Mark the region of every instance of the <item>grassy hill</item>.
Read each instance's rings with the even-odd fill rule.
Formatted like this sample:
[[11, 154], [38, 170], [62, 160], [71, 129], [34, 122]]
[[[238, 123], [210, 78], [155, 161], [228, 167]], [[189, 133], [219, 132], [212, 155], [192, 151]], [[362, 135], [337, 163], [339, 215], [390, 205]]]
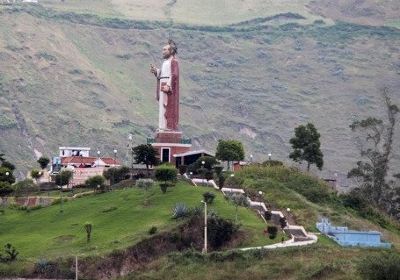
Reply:
[[[171, 189], [164, 195], [157, 185], [147, 192], [136, 188], [120, 190], [104, 194], [85, 197], [66, 202], [63, 206], [64, 211], [60, 213], [60, 204], [28, 212], [21, 210], [15, 210], [7, 209], [5, 215], [1, 216], [0, 225], [0, 244], [12, 243], [20, 252], [20, 257], [24, 259], [56, 258], [61, 256], [86, 255], [99, 255], [110, 252], [114, 249], [128, 247], [149, 236], [148, 231], [154, 225], [161, 231], [166, 231], [176, 227], [180, 222], [172, 219], [172, 210], [176, 203], [184, 203], [189, 207], [201, 206], [202, 194], [207, 191], [213, 191], [216, 195], [215, 203], [210, 206], [210, 211], [214, 211], [223, 217], [235, 220], [235, 207], [223, 198], [222, 193], [202, 188], [196, 188], [184, 183], [180, 183]], [[248, 238], [241, 246], [257, 246], [275, 241], [268, 240], [263, 234], [265, 226], [260, 218], [253, 212], [242, 207], [239, 211], [239, 217]], [[93, 223], [93, 237], [90, 243], [86, 243], [86, 234], [83, 227], [86, 222]], [[148, 196], [148, 203], [143, 203]]]
[[[32, 276], [36, 263], [56, 263], [65, 268], [56, 277], [68, 277], [73, 269], [71, 256], [79, 255], [82, 275], [89, 279], [107, 279], [119, 276], [125, 276], [129, 279], [144, 279], [149, 278], [182, 279], [198, 271], [208, 275], [207, 279], [221, 279], [229, 275], [241, 275], [246, 279], [264, 279], [265, 277], [273, 279], [360, 279], [356, 267], [359, 259], [381, 250], [354, 248], [343, 248], [324, 236], [320, 236], [317, 244], [301, 248], [279, 249], [268, 252], [232, 252], [228, 249], [271, 244], [280, 240], [280, 234], [276, 239], [270, 240], [264, 234], [265, 225], [255, 212], [245, 208], [239, 208], [240, 230], [240, 237], [219, 252], [215, 252], [206, 257], [201, 256], [195, 250], [184, 251], [184, 249], [198, 247], [173, 248], [166, 245], [163, 236], [175, 230], [174, 240], [185, 234], [183, 230], [176, 230], [185, 220], [176, 221], [172, 219], [172, 209], [176, 203], [182, 202], [191, 207], [200, 206], [202, 195], [206, 190], [215, 192], [217, 198], [209, 209], [224, 218], [235, 219], [235, 207], [224, 199], [221, 193], [209, 188], [191, 186], [184, 182], [180, 182], [163, 195], [157, 185], [147, 193], [142, 189], [131, 188], [83, 197], [67, 202], [63, 205], [64, 212], [60, 214], [60, 204], [32, 211], [6, 209], [0, 220], [0, 244], [11, 242], [20, 253], [19, 260], [8, 264], [0, 264], [0, 276]], [[308, 175], [289, 168], [281, 167], [260, 167], [254, 166], [241, 171], [226, 181], [226, 186], [246, 188], [246, 193], [256, 196], [261, 189], [268, 208], [282, 210], [290, 223], [304, 226], [309, 232], [316, 232], [315, 223], [321, 215], [328, 217], [337, 225], [346, 225], [353, 229], [376, 230], [383, 232], [383, 239], [393, 244], [393, 249], [387, 251], [397, 254], [400, 246], [400, 225], [375, 209], [360, 211], [344, 206], [342, 198], [336, 196], [326, 183]], [[93, 224], [92, 240], [88, 244], [83, 226], [87, 221]], [[153, 225], [159, 229], [153, 240], [148, 232]], [[198, 237], [198, 242], [202, 242], [201, 237], [202, 229], [194, 229]]]

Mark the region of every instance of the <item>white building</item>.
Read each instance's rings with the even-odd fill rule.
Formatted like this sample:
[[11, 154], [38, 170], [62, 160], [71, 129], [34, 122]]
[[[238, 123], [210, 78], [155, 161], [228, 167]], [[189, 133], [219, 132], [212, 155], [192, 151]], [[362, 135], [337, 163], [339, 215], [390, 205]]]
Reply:
[[90, 156], [90, 151], [91, 149], [87, 147], [59, 147], [59, 157], [63, 158], [66, 157], [71, 157], [75, 156], [88, 157]]

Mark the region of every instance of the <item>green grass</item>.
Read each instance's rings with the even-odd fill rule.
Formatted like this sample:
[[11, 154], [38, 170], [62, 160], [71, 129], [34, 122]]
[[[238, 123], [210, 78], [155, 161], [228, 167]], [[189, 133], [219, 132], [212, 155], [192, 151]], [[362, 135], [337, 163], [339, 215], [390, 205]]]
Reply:
[[[148, 193], [149, 199], [148, 207], [143, 204], [146, 195], [145, 191], [135, 188], [114, 191], [109, 193], [94, 195], [69, 201], [63, 204], [64, 212], [60, 213], [60, 204], [28, 212], [24, 211], [7, 209], [4, 215], [0, 216], [0, 244], [12, 243], [18, 250], [23, 258], [47, 258], [79, 254], [88, 255], [105, 253], [117, 248], [122, 248], [132, 245], [148, 236], [148, 230], [154, 225], [160, 230], [167, 230], [176, 226], [180, 223], [171, 218], [172, 208], [178, 202], [182, 202], [191, 207], [201, 206], [202, 195], [206, 190], [205, 188], [195, 187], [180, 182], [174, 187], [169, 189], [166, 194], [162, 194], [158, 186], [154, 186]], [[247, 237], [242, 246], [257, 246], [279, 241], [279, 239], [269, 240], [262, 234], [265, 225], [255, 212], [244, 208], [239, 208], [239, 220], [242, 225], [241, 229], [245, 231]], [[215, 211], [224, 218], [235, 219], [235, 209], [218, 191], [215, 201], [210, 207], [210, 211]], [[85, 232], [83, 226], [85, 222], [91, 222], [93, 226], [93, 236], [91, 242], [87, 245]]]
[[194, 253], [183, 253], [173, 254], [150, 263], [146, 267], [123, 278], [124, 279], [191, 279], [195, 280], [206, 279], [212, 280], [221, 279], [246, 279], [251, 280], [264, 279], [296, 279], [300, 280], [311, 279], [347, 279], [356, 280], [361, 279], [359, 275], [356, 267], [361, 257], [366, 256], [377, 251], [370, 249], [344, 249], [337, 246], [331, 246], [323, 244], [317, 244], [304, 248], [290, 248], [260, 252], [249, 251], [244, 253], [230, 253], [228, 252], [216, 255], [200, 256]]
[[[378, 220], [373, 216], [364, 216], [352, 209], [344, 207], [337, 196], [326, 183], [305, 173], [301, 172], [285, 167], [266, 167], [252, 166], [241, 170], [236, 174], [235, 179], [242, 183], [241, 187], [249, 189], [261, 190], [267, 202], [271, 204], [272, 208], [284, 210], [290, 208], [290, 215], [295, 224], [304, 226], [309, 231], [317, 231], [315, 224], [321, 216], [329, 217], [333, 223], [337, 225], [345, 225], [352, 229], [365, 230], [376, 230], [383, 233], [383, 239], [387, 240], [392, 243], [397, 251], [400, 247], [400, 228], [398, 223], [383, 214]], [[383, 224], [380, 219], [385, 222]]]

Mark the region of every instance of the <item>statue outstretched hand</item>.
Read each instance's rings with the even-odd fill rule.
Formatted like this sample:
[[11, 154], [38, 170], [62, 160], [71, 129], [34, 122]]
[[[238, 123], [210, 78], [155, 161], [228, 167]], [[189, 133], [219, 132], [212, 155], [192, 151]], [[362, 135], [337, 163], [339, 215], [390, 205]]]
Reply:
[[155, 75], [157, 75], [157, 68], [152, 64], [150, 64], [150, 72]]

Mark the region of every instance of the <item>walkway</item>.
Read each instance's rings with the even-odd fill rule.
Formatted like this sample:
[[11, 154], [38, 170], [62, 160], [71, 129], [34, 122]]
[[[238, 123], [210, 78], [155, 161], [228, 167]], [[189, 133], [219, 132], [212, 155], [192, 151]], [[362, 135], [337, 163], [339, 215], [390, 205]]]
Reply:
[[[306, 232], [303, 226], [294, 225], [290, 225], [287, 222], [287, 225], [284, 229], [285, 232], [291, 236], [291, 239], [286, 241], [270, 245], [256, 247], [240, 248], [240, 250], [247, 251], [245, 250], [268, 249], [272, 249], [288, 247], [304, 246], [316, 243], [318, 239], [316, 235]], [[220, 189], [217, 185], [214, 180], [197, 179], [193, 179], [189, 178], [187, 174], [184, 174], [184, 178], [190, 182], [195, 186], [201, 185], [210, 186], [217, 190], [222, 192], [224, 196], [226, 196], [232, 193], [238, 193], [246, 195], [245, 190], [241, 189], [224, 188]], [[255, 209], [265, 223], [268, 224], [264, 217], [264, 213], [268, 210], [264, 202], [253, 201], [247, 196], [246, 196], [248, 201], [251, 208]], [[281, 211], [270, 211], [272, 216], [276, 216], [279, 218], [286, 218]]]

